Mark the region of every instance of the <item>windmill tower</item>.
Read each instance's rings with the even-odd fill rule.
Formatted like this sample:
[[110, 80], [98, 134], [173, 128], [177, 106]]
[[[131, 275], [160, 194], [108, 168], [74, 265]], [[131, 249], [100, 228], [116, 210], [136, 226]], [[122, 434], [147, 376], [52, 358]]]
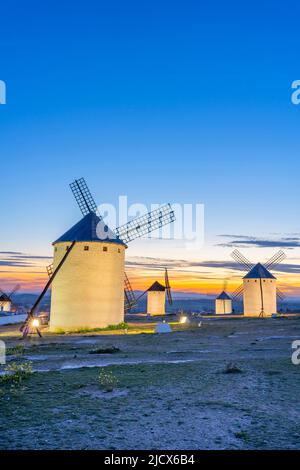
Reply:
[[138, 299], [147, 293], [147, 314], [153, 316], [160, 316], [166, 314], [165, 308], [166, 302], [166, 295], [169, 305], [172, 305], [173, 302], [171, 292], [171, 287], [169, 282], [169, 278], [167, 269], [165, 269], [165, 285], [163, 285], [156, 280]]
[[5, 293], [0, 287], [0, 313], [3, 312], [11, 312], [14, 304], [12, 298], [15, 293], [20, 289], [20, 285], [16, 285], [10, 293]]
[[227, 281], [225, 280], [223, 284], [223, 288], [222, 291], [215, 300], [215, 313], [218, 314], [231, 314], [232, 312], [232, 300], [228, 293], [226, 292], [227, 286]]
[[[124, 274], [125, 252], [128, 243], [133, 240], [174, 221], [175, 217], [174, 212], [169, 204], [131, 221], [113, 231], [104, 223], [102, 216], [98, 213], [96, 204], [83, 178], [73, 182], [70, 186], [81, 211], [83, 218], [54, 242], [54, 259], [53, 266], [48, 267], [49, 280], [28, 314], [27, 319], [20, 329], [26, 337], [38, 306], [48, 289], [52, 285], [50, 320], [50, 330], [54, 331], [58, 329], [69, 330], [84, 328], [101, 328], [114, 324], [118, 324], [124, 321], [124, 287], [129, 285]], [[133, 299], [129, 295], [129, 303]]]
[[233, 298], [238, 298], [243, 296], [244, 311], [244, 315], [258, 317], [270, 316], [275, 313], [277, 313], [277, 299], [283, 300], [284, 296], [276, 286], [276, 277], [269, 271], [280, 263], [286, 256], [284, 252], [280, 250], [264, 264], [258, 263], [254, 265], [237, 250], [234, 250], [232, 254], [233, 259], [239, 263], [242, 267], [248, 271], [246, 275], [243, 278], [243, 283], [233, 294]]
[[165, 286], [164, 286], [157, 281], [156, 280], [148, 290], [147, 295], [147, 314], [152, 316], [159, 315], [165, 315], [166, 290]]

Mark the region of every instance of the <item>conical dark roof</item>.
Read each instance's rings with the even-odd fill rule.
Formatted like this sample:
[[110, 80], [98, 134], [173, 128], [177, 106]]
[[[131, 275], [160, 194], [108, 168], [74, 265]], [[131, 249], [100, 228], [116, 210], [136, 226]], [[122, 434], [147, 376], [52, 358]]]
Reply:
[[164, 286], [158, 282], [156, 280], [148, 290], [149, 291], [164, 291], [166, 290], [165, 286]]
[[85, 216], [77, 223], [53, 243], [55, 244], [61, 242], [70, 242], [74, 241], [81, 242], [110, 242], [124, 244], [122, 240], [116, 238], [116, 236], [113, 231], [108, 228], [105, 224], [103, 220], [99, 217], [93, 212], [91, 212]]
[[2, 293], [4, 294], [0, 295], [0, 302], [10, 302], [10, 299], [6, 294]]
[[256, 279], [261, 279], [259, 278], [265, 279], [269, 278], [270, 279], [276, 279], [261, 263], [257, 263], [248, 273], [245, 277], [244, 275], [244, 279], [251, 279], [249, 278]]
[[231, 297], [224, 291], [222, 291], [220, 295], [216, 298], [218, 299], [225, 300], [231, 300]]

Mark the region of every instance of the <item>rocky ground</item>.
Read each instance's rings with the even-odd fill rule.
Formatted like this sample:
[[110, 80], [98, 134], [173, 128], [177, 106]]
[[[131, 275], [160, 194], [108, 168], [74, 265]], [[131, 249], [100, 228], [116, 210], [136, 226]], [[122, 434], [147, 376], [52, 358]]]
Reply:
[[[5, 340], [8, 350], [8, 364], [32, 361], [33, 373], [19, 385], [12, 387], [10, 383], [0, 384], [0, 449], [300, 449], [300, 367], [291, 363], [292, 341], [300, 338], [300, 317], [280, 319], [203, 319], [201, 329], [196, 323], [189, 327], [176, 326], [172, 334], [152, 335], [154, 325], [148, 323], [132, 324], [127, 332], [107, 332], [76, 335], [51, 335], [46, 333], [41, 341], [34, 336], [23, 343], [19, 341], [16, 327], [3, 327], [0, 331], [0, 339]], [[98, 379], [101, 371], [111, 372], [117, 382], [113, 391], [106, 392]], [[229, 363], [234, 363], [234, 370], [227, 370]]]

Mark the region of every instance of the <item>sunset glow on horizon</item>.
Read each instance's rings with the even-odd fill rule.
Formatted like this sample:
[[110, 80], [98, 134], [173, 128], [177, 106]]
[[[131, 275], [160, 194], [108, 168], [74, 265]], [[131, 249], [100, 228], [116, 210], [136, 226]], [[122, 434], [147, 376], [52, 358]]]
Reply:
[[[177, 269], [168, 269], [171, 287], [174, 293], [197, 294], [204, 296], [215, 296], [223, 290], [225, 278], [227, 283], [226, 291], [230, 293], [234, 292], [242, 283], [242, 278], [245, 273], [232, 270], [231, 275], [229, 274], [228, 269], [214, 268], [213, 273], [211, 269], [206, 268], [207, 274], [203, 274], [204, 268], [199, 272], [194, 268], [190, 269], [177, 267]], [[44, 287], [48, 280], [48, 276], [46, 272], [46, 266], [52, 261], [47, 258], [47, 262], [42, 264], [38, 262], [34, 261], [35, 266], [30, 268], [22, 267], [6, 267], [5, 270], [0, 269], [1, 281], [1, 288], [8, 291], [13, 288], [16, 284], [21, 284], [21, 288], [20, 293], [39, 293]], [[159, 270], [153, 265], [153, 269], [127, 266], [126, 271], [131, 283], [133, 290], [140, 291], [144, 291], [150, 287], [153, 282], [158, 281], [164, 284], [164, 269]], [[299, 276], [286, 273], [275, 273], [278, 280], [278, 285], [285, 294], [292, 297], [300, 297], [300, 280]], [[162, 265], [164, 260], [159, 260]]]

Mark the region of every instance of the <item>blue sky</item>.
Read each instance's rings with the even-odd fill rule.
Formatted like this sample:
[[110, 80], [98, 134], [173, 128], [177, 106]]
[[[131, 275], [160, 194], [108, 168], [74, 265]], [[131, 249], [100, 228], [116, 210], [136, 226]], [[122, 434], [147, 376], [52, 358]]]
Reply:
[[[291, 105], [291, 82], [300, 78], [299, 61], [299, 4], [295, 1], [280, 2], [266, 1], [239, 2], [159, 1], [144, 2], [119, 0], [107, 2], [88, 0], [84, 2], [55, 1], [51, 2], [13, 1], [1, 6], [1, 45], [0, 78], [7, 84], [7, 104], [0, 107], [0, 151], [2, 175], [1, 194], [2, 221], [0, 236], [1, 248], [33, 255], [51, 255], [51, 242], [77, 220], [80, 214], [69, 191], [68, 183], [76, 177], [85, 176], [98, 202], [116, 203], [119, 195], [128, 195], [129, 201], [149, 204], [159, 202], [205, 203], [206, 243], [201, 252], [187, 254], [183, 248], [174, 245], [136, 243], [128, 255], [143, 256], [146, 245], [150, 257], [205, 260], [228, 259], [231, 247], [215, 245], [228, 243], [228, 234], [256, 237], [266, 240], [288, 238], [299, 234], [298, 209], [299, 194], [300, 106]], [[264, 258], [272, 255], [276, 247], [248, 245], [245, 250], [249, 257]], [[292, 262], [298, 263], [297, 235], [295, 246], [288, 247]]]

